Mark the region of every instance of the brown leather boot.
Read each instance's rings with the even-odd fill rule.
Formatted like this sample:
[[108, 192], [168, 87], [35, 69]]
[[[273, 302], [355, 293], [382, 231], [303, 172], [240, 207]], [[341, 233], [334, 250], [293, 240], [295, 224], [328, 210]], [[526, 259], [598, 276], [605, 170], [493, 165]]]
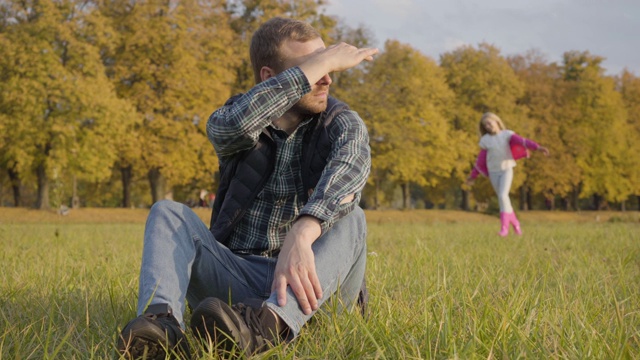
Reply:
[[[281, 318], [261, 301], [252, 300], [230, 306], [225, 302], [217, 298], [211, 297], [203, 300], [193, 312], [191, 320], [191, 327], [195, 335], [207, 343], [211, 341], [217, 347], [230, 352], [236, 347], [246, 356], [264, 351], [286, 338], [288, 331], [288, 327]], [[253, 302], [247, 306], [246, 302]]]

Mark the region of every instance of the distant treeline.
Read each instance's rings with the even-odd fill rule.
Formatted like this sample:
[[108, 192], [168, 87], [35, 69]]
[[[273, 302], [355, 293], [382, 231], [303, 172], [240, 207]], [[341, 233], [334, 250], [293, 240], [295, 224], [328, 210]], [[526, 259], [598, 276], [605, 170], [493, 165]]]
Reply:
[[[376, 42], [367, 27], [354, 27], [324, 13], [323, 0], [197, 0], [48, 0], [0, 1], [0, 205], [45, 208], [62, 206], [147, 206], [166, 197], [196, 204], [201, 188], [213, 192], [217, 185], [217, 158], [204, 130], [208, 115], [233, 94], [246, 91], [254, 84], [248, 57], [248, 46], [252, 33], [264, 20], [278, 15], [302, 19], [319, 28], [327, 44], [343, 41], [359, 46], [370, 46]], [[479, 149], [478, 123], [482, 112], [495, 111], [510, 129], [551, 149], [550, 158], [537, 154], [517, 164], [512, 195], [521, 209], [638, 209], [640, 192], [640, 78], [627, 70], [616, 76], [606, 76], [601, 57], [585, 51], [566, 51], [562, 63], [549, 62], [534, 49], [526, 54], [506, 57], [490, 44], [460, 47], [433, 60], [400, 40], [387, 40], [376, 60], [346, 72], [332, 74], [332, 93], [360, 113], [370, 130], [373, 166], [363, 199], [364, 207], [496, 209], [489, 181], [481, 180], [470, 190], [464, 183]]]

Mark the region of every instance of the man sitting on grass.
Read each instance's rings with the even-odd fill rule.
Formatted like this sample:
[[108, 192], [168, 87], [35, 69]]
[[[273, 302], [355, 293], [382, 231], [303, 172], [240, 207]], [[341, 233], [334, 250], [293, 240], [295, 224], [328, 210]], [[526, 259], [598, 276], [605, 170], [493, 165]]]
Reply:
[[211, 115], [206, 130], [219, 158], [221, 181], [214, 205], [210, 230], [187, 206], [164, 200], [152, 206], [146, 226], [139, 287], [138, 316], [126, 325], [119, 336], [118, 350], [126, 356], [136, 358], [146, 353], [148, 358], [165, 358], [165, 351], [189, 357], [190, 350], [183, 333], [185, 300], [192, 306], [191, 328], [195, 336], [222, 349], [248, 354], [259, 352], [276, 343], [293, 339], [324, 302], [335, 295], [347, 308], [356, 301], [363, 283], [366, 261], [366, 221], [358, 203], [370, 169], [370, 153], [367, 130], [361, 118], [345, 104], [329, 96], [330, 72], [349, 69], [372, 57], [378, 49], [359, 48], [343, 43], [326, 47], [316, 30], [304, 22], [276, 17], [263, 24], [253, 35], [250, 52], [256, 85], [246, 93], [234, 96]]

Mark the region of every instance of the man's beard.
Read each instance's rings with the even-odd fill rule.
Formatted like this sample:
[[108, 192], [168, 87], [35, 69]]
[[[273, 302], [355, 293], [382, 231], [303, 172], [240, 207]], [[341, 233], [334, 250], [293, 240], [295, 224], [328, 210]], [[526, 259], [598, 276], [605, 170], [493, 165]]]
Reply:
[[[320, 88], [314, 89], [311, 92], [303, 96], [292, 108], [297, 112], [301, 114], [308, 115], [313, 115], [318, 114], [326, 110], [328, 94], [329, 90], [328, 87], [324, 87]], [[321, 99], [314, 96], [317, 92], [325, 91], [327, 92], [327, 96]]]

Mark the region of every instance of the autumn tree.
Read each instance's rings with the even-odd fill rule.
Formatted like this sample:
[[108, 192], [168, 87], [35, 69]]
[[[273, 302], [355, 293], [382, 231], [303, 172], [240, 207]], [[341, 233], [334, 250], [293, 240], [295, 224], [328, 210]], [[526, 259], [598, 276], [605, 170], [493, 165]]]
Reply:
[[123, 129], [122, 125], [126, 118], [127, 104], [118, 99], [112, 86], [105, 75], [99, 52], [86, 38], [87, 30], [95, 20], [90, 17], [91, 10], [86, 3], [71, 1], [38, 0], [12, 3], [3, 10], [3, 16], [11, 18], [2, 28], [2, 38], [3, 78], [0, 105], [5, 130], [4, 162], [19, 174], [34, 170], [37, 180], [38, 194], [36, 208], [45, 209], [50, 206], [49, 185], [51, 180], [62, 181], [67, 171], [74, 176], [94, 181], [108, 176], [115, 156], [113, 139], [117, 138]]
[[[345, 102], [353, 109], [364, 119], [369, 116], [363, 110], [361, 105], [367, 103], [366, 97], [364, 92], [372, 91], [371, 84], [367, 83], [365, 78], [367, 73], [371, 69], [373, 62], [364, 61], [357, 66], [343, 71], [331, 73], [332, 82], [331, 89], [331, 95]], [[371, 30], [363, 26], [354, 28], [344, 23], [337, 23], [329, 35], [330, 41], [333, 43], [345, 42], [359, 48], [368, 47], [372, 47], [375, 42], [375, 38]], [[393, 190], [393, 184], [387, 181], [385, 176], [376, 171], [369, 177], [368, 182], [363, 191], [362, 200], [365, 206], [377, 209], [384, 200], [380, 197], [385, 192], [381, 191], [382, 187], [388, 187], [388, 192]]]
[[524, 182], [520, 188], [520, 205], [523, 210], [533, 208], [532, 193], [541, 194], [549, 205], [554, 209], [556, 197], [566, 198], [578, 183], [580, 170], [574, 161], [571, 153], [562, 139], [561, 125], [563, 121], [562, 110], [562, 100], [564, 96], [561, 68], [555, 63], [549, 63], [539, 52], [531, 51], [523, 55], [512, 56], [509, 60], [510, 64], [525, 86], [525, 90], [519, 103], [527, 108], [525, 117], [528, 124], [528, 132], [521, 135], [533, 139], [546, 147], [550, 150], [550, 157], [537, 156], [518, 162], [518, 172], [524, 173]]
[[[490, 111], [499, 115], [509, 128], [519, 132], [527, 126], [525, 119], [525, 108], [518, 105], [518, 100], [522, 95], [525, 88], [507, 61], [496, 47], [482, 42], [477, 49], [471, 46], [464, 46], [440, 56], [441, 66], [445, 72], [448, 85], [455, 95], [454, 113], [452, 119], [452, 125], [454, 129], [464, 132], [470, 141], [456, 145], [461, 153], [460, 160], [464, 167], [452, 173], [451, 178], [452, 182], [451, 186], [460, 187], [469, 172], [479, 150], [477, 144], [479, 140], [478, 122], [484, 112]], [[493, 195], [493, 191], [488, 182], [482, 182], [474, 187], [473, 191], [477, 199], [486, 199]], [[462, 191], [461, 208], [469, 209], [469, 202], [467, 190]], [[516, 179], [513, 184], [517, 187], [523, 180]]]
[[[640, 78], [625, 69], [618, 79], [618, 87], [627, 111], [627, 122], [631, 131], [629, 135], [632, 139], [632, 144], [640, 144]], [[632, 151], [633, 147], [628, 149], [628, 155], [635, 163], [630, 170], [632, 170], [629, 175], [631, 184], [633, 184], [633, 194], [635, 194], [638, 208], [640, 211], [640, 162], [640, 155], [636, 152]]]
[[[110, 19], [116, 45], [103, 47], [103, 60], [120, 97], [128, 100], [134, 105], [140, 122], [131, 132], [130, 140], [122, 144], [118, 163], [123, 175], [123, 189], [127, 189], [133, 172], [145, 173], [149, 181], [153, 202], [163, 199], [170, 192], [171, 186], [195, 182], [211, 184], [217, 167], [217, 160], [204, 130], [206, 120], [211, 112], [229, 97], [236, 59], [231, 49], [234, 38], [228, 26], [228, 20], [222, 0], [205, 3], [189, 0], [177, 2], [154, 0], [142, 1], [110, 0], [101, 3], [100, 12]], [[127, 206], [127, 195], [125, 191], [123, 205]], [[130, 146], [138, 146], [140, 150], [134, 150]]]
[[434, 61], [409, 46], [396, 41], [387, 41], [383, 53], [378, 56], [369, 70], [361, 87], [355, 89], [357, 108], [367, 125], [371, 140], [373, 181], [379, 183], [381, 174], [403, 189], [403, 202], [405, 209], [410, 207], [410, 184], [414, 183], [421, 186], [436, 186], [441, 179], [446, 178], [451, 171], [457, 155], [455, 148], [451, 146], [453, 140], [448, 121], [448, 112], [453, 102], [453, 94], [447, 87], [443, 72]]
[[563, 140], [571, 151], [580, 170], [580, 183], [575, 192], [574, 203], [577, 208], [577, 198], [593, 198], [593, 207], [599, 209], [607, 206], [607, 202], [622, 202], [634, 193], [636, 185], [632, 183], [636, 166], [635, 157], [628, 155], [633, 139], [630, 135], [633, 131], [627, 122], [627, 113], [620, 93], [616, 91], [614, 78], [604, 76], [604, 70], [601, 66], [603, 58], [586, 52], [571, 51], [564, 54], [562, 71], [564, 80], [568, 88], [564, 108], [565, 117], [562, 123]]

